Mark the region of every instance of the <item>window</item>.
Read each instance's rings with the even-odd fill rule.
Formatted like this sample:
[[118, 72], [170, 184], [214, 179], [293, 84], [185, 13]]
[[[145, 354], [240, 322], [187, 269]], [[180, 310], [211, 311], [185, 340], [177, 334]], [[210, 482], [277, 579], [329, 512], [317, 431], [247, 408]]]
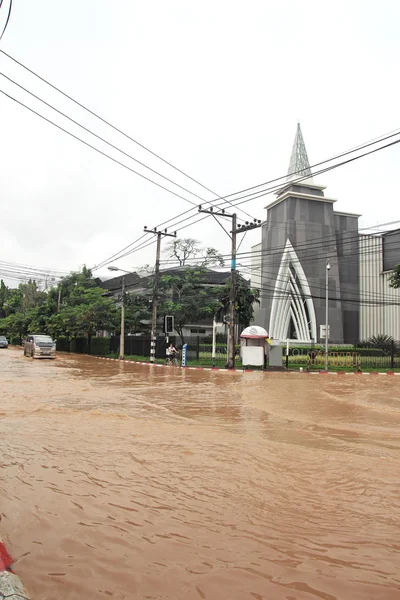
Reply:
[[204, 334], [202, 335], [206, 334], [206, 330], [204, 329], [192, 329], [190, 330], [192, 334]]

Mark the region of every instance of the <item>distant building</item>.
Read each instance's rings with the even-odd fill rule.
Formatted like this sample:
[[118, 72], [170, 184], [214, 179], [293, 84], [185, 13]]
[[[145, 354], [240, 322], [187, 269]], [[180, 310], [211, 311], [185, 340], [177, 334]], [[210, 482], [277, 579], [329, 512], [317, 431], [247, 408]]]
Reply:
[[[400, 324], [399, 320], [400, 292], [389, 288], [388, 283], [390, 272], [400, 261], [400, 231], [390, 232], [383, 235], [360, 235], [358, 227], [358, 214], [334, 210], [335, 199], [324, 196], [325, 187], [314, 183], [300, 126], [298, 124], [286, 182], [278, 192], [275, 200], [267, 206], [267, 218], [262, 227], [262, 241], [252, 248], [252, 287], [260, 287], [261, 303], [253, 321], [266, 328], [271, 337], [285, 341], [289, 339], [307, 343], [321, 341], [321, 326], [325, 325], [326, 291], [326, 265], [329, 260], [329, 322], [331, 343], [353, 343], [377, 334], [388, 334], [400, 340]], [[302, 182], [295, 181], [302, 176]]]
[[[136, 295], [143, 295], [148, 294], [149, 290], [148, 285], [152, 275], [139, 276], [137, 272], [125, 275], [125, 287], [126, 293]], [[218, 271], [206, 268], [204, 272], [203, 280], [200, 284], [204, 287], [208, 287], [213, 288], [226, 285], [229, 281], [231, 275], [230, 271]], [[185, 338], [193, 336], [205, 336], [212, 335], [212, 318], [207, 319], [203, 319], [195, 323], [188, 323], [183, 329], [183, 335]], [[108, 291], [117, 301], [121, 293], [122, 279], [121, 275], [101, 283], [101, 287]], [[160, 271], [160, 276], [167, 275], [176, 275], [181, 273], [186, 269], [195, 267], [184, 266], [171, 268]], [[220, 333], [226, 333], [226, 329], [225, 325], [220, 325], [216, 331]], [[151, 319], [150, 308], [149, 304], [149, 320]], [[164, 315], [159, 315], [160, 322]]]

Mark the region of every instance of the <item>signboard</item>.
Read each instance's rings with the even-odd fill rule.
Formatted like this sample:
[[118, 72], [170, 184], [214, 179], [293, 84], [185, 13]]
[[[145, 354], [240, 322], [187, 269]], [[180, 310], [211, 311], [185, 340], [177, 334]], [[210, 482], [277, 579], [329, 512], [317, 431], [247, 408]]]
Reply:
[[188, 344], [187, 343], [183, 345], [182, 350], [182, 358], [181, 365], [182, 367], [186, 367], [187, 355], [187, 348]]
[[[326, 339], [326, 325], [320, 325], [320, 339]], [[328, 340], [330, 336], [330, 325], [328, 325]]]

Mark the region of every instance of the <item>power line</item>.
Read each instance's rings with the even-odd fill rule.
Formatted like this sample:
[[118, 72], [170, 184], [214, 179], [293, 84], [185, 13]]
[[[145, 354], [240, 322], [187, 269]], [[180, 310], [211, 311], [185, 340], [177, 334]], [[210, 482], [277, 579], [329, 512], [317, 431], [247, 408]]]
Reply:
[[[113, 125], [92, 111], [58, 88], [13, 57], [0, 49], [3, 54], [36, 77], [82, 108], [106, 124], [150, 153], [172, 168], [184, 175], [208, 191], [217, 196], [217, 194], [202, 184], [155, 153], [142, 144]], [[130, 158], [136, 161], [144, 167], [149, 169], [160, 176], [166, 179], [174, 185], [175, 185], [199, 198], [201, 197], [197, 195], [162, 175], [136, 159], [105, 140], [90, 130], [81, 125], [63, 113], [30, 92], [25, 88], [12, 80], [3, 74], [3, 76], [8, 78], [13, 83], [32, 95], [49, 106], [54, 110], [58, 112], [99, 139], [112, 146], [112, 147], [125, 154]], [[62, 130], [82, 142], [114, 161], [137, 174], [165, 190], [183, 199], [188, 202], [191, 202], [189, 200], [179, 195], [144, 176], [109, 156], [67, 131], [34, 111], [22, 103], [19, 103], [35, 113]], [[314, 167], [331, 161], [338, 157], [347, 155], [355, 151], [369, 146], [378, 143], [377, 141], [383, 141], [383, 140], [398, 134], [399, 133], [393, 133], [383, 138], [375, 138], [375, 140], [362, 145], [362, 146], [356, 148], [316, 164]], [[217, 198], [228, 202], [232, 207], [233, 205], [227, 198], [235, 196], [244, 192], [245, 191], [253, 190], [267, 184], [265, 183], [261, 184], [222, 197], [220, 196]], [[357, 159], [358, 158], [362, 158], [360, 156], [341, 163], [330, 168], [322, 170], [321, 172], [325, 172], [327, 171]], [[247, 196], [254, 196], [245, 201], [249, 201], [265, 195], [266, 191], [264, 189], [262, 193], [255, 196], [254, 195], [257, 192], [253, 192]], [[125, 250], [139, 241], [143, 236], [137, 240], [123, 249]], [[210, 204], [218, 199], [210, 201], [203, 200], [206, 204]], [[287, 176], [283, 176], [270, 181], [278, 181]], [[235, 199], [235, 201], [246, 198], [246, 196], [242, 196]], [[235, 204], [236, 208], [239, 204], [243, 204], [245, 202], [239, 202]], [[392, 144], [388, 144], [385, 148], [399, 142], [395, 142]], [[384, 147], [369, 152], [371, 153], [383, 148]], [[7, 96], [17, 102], [19, 102], [10, 96]], [[112, 256], [117, 256], [121, 251]], [[363, 156], [369, 155], [369, 153], [365, 153]], [[105, 260], [104, 263], [106, 263], [108, 259]], [[142, 249], [141, 247], [137, 249]]]
[[[400, 143], [400, 139], [360, 155], [318, 171], [313, 173], [314, 176], [324, 173], [359, 159], [379, 151]], [[250, 194], [251, 198], [243, 197], [244, 198], [248, 198], [240, 202], [236, 202], [237, 200], [241, 200], [242, 198], [235, 199], [235, 208], [240, 204], [268, 195], [282, 188], [282, 185], [276, 186], [276, 185], [262, 191], [256, 195]], [[310, 177], [306, 175], [290, 182], [286, 185], [293, 185], [309, 178]], [[130, 252], [127, 252], [118, 258], [122, 258], [136, 251], [144, 248], [140, 247], [134, 249]], [[215, 205], [221, 208], [224, 206], [225, 202]], [[203, 219], [198, 219], [189, 225], [193, 225]], [[168, 223], [173, 220], [173, 218], [160, 225], [161, 226]], [[107, 263], [107, 259], [103, 264], [96, 266], [96, 269]], [[133, 245], [137, 243], [137, 241], [130, 244]], [[187, 220], [194, 217], [187, 217]], [[171, 225], [174, 229], [176, 225]]]
[[89, 143], [79, 137], [33, 109], [4, 91], [0, 89], [0, 93], [12, 100], [34, 114], [83, 144], [94, 150], [98, 153], [109, 159], [128, 170], [171, 194], [188, 202], [194, 206], [198, 206], [196, 204], [183, 196], [167, 188], [161, 184], [138, 172], [127, 165], [116, 159]]
[[[205, 200], [185, 188], [181, 188], [201, 199], [205, 204], [212, 204], [214, 201], [221, 198], [221, 196], [171, 163], [132, 137], [127, 134], [93, 111], [57, 87], [28, 67], [4, 51], [0, 50], [1, 53], [40, 80], [84, 110], [114, 130], [140, 147], [170, 167], [198, 185], [216, 196], [215, 200]], [[244, 214], [252, 219], [253, 217], [246, 212], [240, 209]], [[171, 182], [179, 187], [183, 187], [173, 182]], [[141, 164], [147, 168], [151, 169], [142, 163]], [[162, 177], [164, 177], [155, 171], [154, 171]], [[57, 110], [53, 106], [52, 109]]]
[[[276, 282], [286, 283], [287, 279], [271, 271], [265, 270], [263, 273], [264, 276], [261, 283], [261, 288], [265, 289], [265, 282], [271, 281], [272, 284], [276, 284]], [[358, 292], [352, 291], [358, 295], [360, 299], [383, 299], [387, 297], [387, 292], [380, 293], [380, 292], [369, 291], [360, 289]], [[308, 282], [297, 277], [297, 281], [303, 286], [305, 282], [311, 290], [322, 290], [321, 285], [313, 284], [310, 277]], [[290, 293], [277, 290], [273, 286], [274, 293], [281, 294], [286, 294], [286, 298]], [[243, 271], [251, 276], [251, 272], [249, 268], [244, 268]], [[344, 295], [340, 298], [342, 302], [347, 302], [348, 298]], [[251, 283], [251, 289], [259, 289]], [[307, 297], [306, 293], [303, 297]], [[400, 296], [398, 300], [400, 301]]]
[[[321, 242], [329, 243], [333, 246], [337, 247], [337, 241], [336, 232], [328, 236], [323, 236], [311, 239], [306, 242], [294, 246], [295, 251], [300, 255], [302, 259], [307, 258], [307, 255], [302, 254], [301, 251], [306, 251], [318, 248]], [[243, 260], [251, 260], [259, 258], [261, 259], [264, 255], [269, 257], [274, 256], [280, 256], [286, 247], [286, 243], [280, 246], [275, 246], [272, 250], [268, 249], [261, 249], [257, 251], [248, 251], [237, 254], [237, 257]], [[393, 224], [400, 223], [400, 219], [399, 221], [394, 221], [360, 229], [354, 229], [346, 231], [345, 234], [352, 234], [344, 240], [339, 247], [345, 247], [360, 239], [360, 231], [365, 231], [379, 227], [383, 227], [389, 224]], [[231, 254], [222, 254], [222, 258], [229, 258]], [[194, 261], [199, 260], [195, 257], [187, 259], [190, 261]], [[348, 260], [348, 257], [344, 257], [338, 256], [339, 259]], [[174, 261], [163, 260], [163, 264]], [[378, 233], [370, 236], [374, 238]], [[388, 244], [398, 243], [396, 242], [388, 242]], [[380, 234], [388, 232], [385, 231], [381, 231]], [[312, 257], [316, 256], [313, 252]]]
[[[9, 23], [9, 21], [11, 16], [12, 6], [12, 0], [10, 0], [9, 8], [7, 18], [1, 34], [0, 37], [0, 42], [2, 38], [3, 37]], [[0, 9], [2, 8], [3, 0], [0, 0]]]

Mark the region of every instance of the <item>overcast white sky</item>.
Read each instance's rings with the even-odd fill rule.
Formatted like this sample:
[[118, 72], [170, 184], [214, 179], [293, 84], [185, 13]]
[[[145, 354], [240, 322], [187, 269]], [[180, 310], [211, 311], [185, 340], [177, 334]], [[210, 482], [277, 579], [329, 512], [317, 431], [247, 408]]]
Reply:
[[[395, 0], [339, 0], [329, 3], [318, 0], [250, 0], [244, 3], [233, 0], [148, 0], [144, 3], [133, 0], [69, 0], [15, 0], [11, 19], [0, 48], [17, 59], [219, 194], [230, 193], [285, 174], [287, 170], [297, 122], [299, 118], [311, 164], [400, 127], [399, 98], [400, 3]], [[93, 266], [141, 236], [144, 224], [151, 227], [191, 207], [82, 145], [0, 94], [0, 137], [1, 260], [67, 271], [80, 268], [84, 263]], [[363, 213], [360, 225], [364, 227], [397, 219], [399, 213], [397, 193], [400, 150], [399, 145], [318, 178], [316, 182], [327, 185], [326, 196], [337, 198], [336, 210]], [[209, 200], [213, 196], [196, 186], [55, 93], [1, 54], [0, 70], [140, 160]], [[63, 120], [0, 76], [0, 88], [136, 169], [145, 170]], [[229, 240], [216, 223], [209, 220], [185, 230], [185, 236], [193, 237], [228, 253]], [[123, 269], [154, 261], [154, 246], [117, 262]], [[274, 199], [268, 196], [242, 206], [256, 218], [265, 218], [265, 205]], [[259, 241], [260, 230], [248, 234], [242, 250]]]

